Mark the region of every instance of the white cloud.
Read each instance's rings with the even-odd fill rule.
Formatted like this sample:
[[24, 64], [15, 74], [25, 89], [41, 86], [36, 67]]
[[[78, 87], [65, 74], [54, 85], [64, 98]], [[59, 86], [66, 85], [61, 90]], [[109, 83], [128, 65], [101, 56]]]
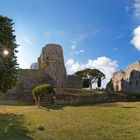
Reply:
[[129, 12], [130, 11], [130, 7], [128, 6], [125, 7], [126, 12]]
[[51, 33], [47, 31], [43, 33], [48, 37], [51, 36]]
[[68, 74], [71, 74], [81, 69], [79, 68], [81, 67], [79, 63], [74, 61], [73, 59], [69, 59], [66, 63], [66, 66]]
[[94, 26], [88, 26], [90, 27], [86, 27], [86, 29], [80, 28], [80, 30], [76, 31], [75, 32], [73, 35], [72, 40], [71, 38], [71, 43], [73, 44], [72, 47], [73, 45], [77, 47], [79, 43], [80, 43], [84, 41], [90, 37], [92, 37], [96, 35], [97, 33], [101, 31], [101, 29]]
[[140, 19], [140, 0], [135, 0], [134, 5], [134, 15], [136, 18]]
[[72, 50], [76, 49], [76, 45], [73, 44], [71, 47], [71, 49], [74, 49]]
[[133, 34], [133, 40], [132, 38], [131, 42], [137, 50], [140, 50], [140, 26], [138, 26], [138, 27], [134, 29]]
[[70, 43], [71, 43], [70, 49], [71, 48], [70, 54], [71, 56], [80, 54], [84, 52], [83, 48], [80, 47], [82, 43], [83, 42], [87, 40], [87, 39], [92, 37], [93, 38], [97, 33], [101, 32], [102, 29], [94, 26], [95, 25], [90, 25], [86, 26], [86, 27], [87, 28], [79, 26], [75, 31], [74, 29], [74, 33], [73, 31], [70, 41], [71, 39]]
[[102, 57], [98, 57], [97, 59], [93, 60], [92, 59], [88, 60], [89, 61], [85, 64], [80, 64], [80, 63], [75, 61], [74, 59], [70, 59], [66, 62], [66, 66], [68, 74], [72, 74], [77, 71], [84, 69], [89, 68], [93, 69], [94, 68], [98, 69], [103, 72], [106, 76], [106, 79], [103, 81], [102, 86], [103, 87], [107, 86], [106, 85], [109, 81], [113, 74], [117, 69], [118, 65], [117, 61], [113, 60], [111, 60], [111, 59], [104, 56]]
[[116, 47], [114, 49], [113, 47], [113, 52], [115, 52], [119, 49]]
[[80, 50], [75, 51], [77, 50], [75, 50], [71, 52], [71, 55], [77, 55], [84, 52], [84, 50], [82, 49]]
[[27, 44], [32, 46], [33, 44], [32, 40], [28, 38], [25, 37], [23, 38], [26, 43]]
[[26, 45], [33, 46], [34, 44], [33, 38], [27, 35], [19, 35], [21, 36], [17, 37], [17, 42], [21, 45]]
[[43, 30], [43, 34], [47, 37], [49, 38], [50, 37], [59, 37], [57, 36], [61, 37], [59, 36], [64, 37], [66, 34], [66, 32], [62, 30], [57, 30], [53, 31], [54, 30], [50, 31], [46, 31], [44, 32]]
[[79, 53], [83, 53], [85, 51], [83, 50], [79, 50]]
[[76, 45], [84, 40], [90, 36], [90, 34], [85, 32], [85, 33], [76, 34], [78, 35], [72, 40], [72, 44], [75, 44]]

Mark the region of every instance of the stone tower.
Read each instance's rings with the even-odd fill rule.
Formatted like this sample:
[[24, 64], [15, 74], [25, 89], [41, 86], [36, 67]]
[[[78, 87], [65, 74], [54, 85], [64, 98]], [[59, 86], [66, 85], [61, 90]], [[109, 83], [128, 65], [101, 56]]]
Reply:
[[56, 44], [47, 44], [46, 46], [42, 48], [42, 51], [40, 56], [38, 59], [38, 63], [33, 64], [32, 69], [20, 69], [19, 72], [17, 85], [12, 89], [8, 91], [9, 95], [20, 97], [21, 93], [24, 95], [27, 93], [31, 93], [32, 89], [38, 85], [44, 84], [45, 83], [49, 83], [54, 84], [54, 85], [56, 88], [56, 93], [62, 93], [58, 90], [61, 88], [82, 88], [83, 84], [83, 80], [80, 78], [73, 76], [67, 76], [66, 71], [65, 65], [64, 64], [63, 51], [61, 46]]
[[40, 70], [45, 73], [48, 74], [49, 74], [49, 76], [55, 80], [56, 86], [60, 88], [65, 87], [66, 77], [66, 69], [64, 64], [63, 51], [61, 46], [56, 44], [47, 44], [44, 48], [43, 46], [42, 52], [39, 58], [38, 59], [38, 64], [39, 70]]

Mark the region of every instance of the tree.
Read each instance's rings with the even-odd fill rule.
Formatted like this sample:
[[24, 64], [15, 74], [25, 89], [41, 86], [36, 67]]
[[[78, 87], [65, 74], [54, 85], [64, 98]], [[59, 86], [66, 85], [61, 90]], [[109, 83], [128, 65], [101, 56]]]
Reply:
[[99, 89], [101, 86], [101, 77], [98, 77], [97, 81], [97, 85]]
[[86, 85], [86, 87], [88, 82], [89, 82], [89, 86], [91, 90], [92, 88], [93, 83], [97, 82], [97, 86], [100, 87], [101, 87], [101, 82], [105, 77], [105, 76], [102, 72], [97, 69], [87, 69], [79, 71], [78, 70], [75, 74], [74, 72], [74, 75], [82, 78], [83, 80], [83, 85]]
[[13, 24], [12, 19], [8, 18], [9, 17], [0, 16], [0, 93], [4, 93], [8, 91], [8, 89], [10, 89], [14, 86], [16, 85], [18, 73], [18, 67], [16, 54], [18, 51], [16, 50], [18, 46], [15, 39], [17, 37], [14, 35]]
[[37, 105], [40, 107], [41, 102], [43, 99], [45, 95], [51, 95], [53, 98], [55, 102], [55, 100], [56, 96], [55, 98], [56, 93], [54, 88], [52, 84], [41, 84], [43, 85], [39, 85], [34, 88], [32, 92], [32, 94], [35, 100]]
[[90, 79], [83, 79], [83, 88], [89, 88], [90, 81], [88, 80]]

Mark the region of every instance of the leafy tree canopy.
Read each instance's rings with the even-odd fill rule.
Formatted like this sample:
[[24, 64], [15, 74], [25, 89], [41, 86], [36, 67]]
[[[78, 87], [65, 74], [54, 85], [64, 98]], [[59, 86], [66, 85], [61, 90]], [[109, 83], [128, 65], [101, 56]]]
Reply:
[[95, 69], [84, 69], [86, 70], [81, 70], [76, 72], [75, 74], [74, 72], [74, 75], [80, 77], [85, 81], [87, 82], [88, 81], [84, 79], [88, 79], [89, 80], [89, 84], [90, 88], [92, 88], [92, 84], [96, 82], [97, 82], [99, 87], [101, 86], [101, 79], [102, 81], [105, 77], [105, 74], [100, 71], [101, 70]]
[[82, 77], [83, 79], [86, 78], [90, 78], [88, 77], [93, 78], [97, 79], [99, 77], [104, 79], [105, 77], [104, 72], [103, 74], [100, 70], [96, 69], [84, 69], [86, 70], [82, 70], [75, 72], [77, 73], [74, 73], [75, 76]]

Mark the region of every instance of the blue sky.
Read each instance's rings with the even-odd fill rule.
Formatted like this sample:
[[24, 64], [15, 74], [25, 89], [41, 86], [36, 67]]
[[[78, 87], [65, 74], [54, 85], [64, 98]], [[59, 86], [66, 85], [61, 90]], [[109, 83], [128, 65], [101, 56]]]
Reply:
[[120, 69], [124, 70], [127, 65], [132, 63], [140, 59], [140, 15], [140, 0], [21, 0], [0, 0], [0, 14], [12, 18], [15, 24], [14, 28], [16, 31], [17, 41], [20, 45], [19, 49], [18, 60], [21, 68], [29, 68], [32, 62], [36, 62], [41, 52], [41, 48], [48, 43], [55, 43], [60, 44], [63, 48], [66, 67], [69, 74], [81, 69], [86, 68], [97, 68], [104, 72], [107, 76], [107, 79], [109, 79], [115, 71]]

